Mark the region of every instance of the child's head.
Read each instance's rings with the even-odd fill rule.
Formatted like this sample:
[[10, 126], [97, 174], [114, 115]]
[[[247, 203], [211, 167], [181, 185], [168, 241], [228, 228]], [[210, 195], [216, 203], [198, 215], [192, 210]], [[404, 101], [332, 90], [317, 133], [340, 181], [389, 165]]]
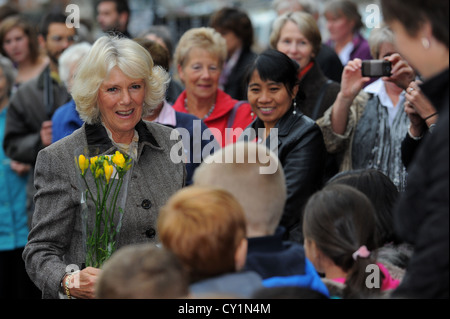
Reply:
[[123, 247], [115, 252], [102, 268], [102, 272], [96, 285], [96, 297], [100, 299], [164, 299], [183, 298], [189, 295], [189, 284], [187, 274], [181, 263], [175, 255], [167, 250], [158, 247], [152, 244], [148, 243], [146, 244], [136, 244]]
[[[346, 297], [354, 297], [368, 295], [376, 290], [366, 288], [365, 281], [367, 275], [365, 271], [367, 266], [375, 263], [374, 255], [369, 253], [376, 247], [375, 234], [375, 213], [371, 202], [363, 193], [350, 186], [337, 184], [328, 186], [313, 195], [306, 204], [304, 212], [303, 229], [305, 240], [305, 248], [307, 257], [311, 260], [318, 272], [324, 272], [327, 278], [326, 266], [330, 261], [341, 269], [346, 275]], [[369, 252], [364, 251], [366, 247]]]
[[[206, 160], [196, 169], [193, 179], [196, 186], [220, 188], [230, 192], [239, 202], [243, 208], [246, 216], [248, 238], [265, 236], [274, 234], [281, 219], [287, 195], [284, 170], [277, 156], [264, 145], [251, 142], [239, 142], [229, 145], [217, 151]], [[270, 173], [263, 173], [269, 169], [273, 169]]]
[[192, 186], [183, 189], [173, 195], [161, 210], [158, 222], [159, 237], [163, 246], [177, 255], [186, 267], [190, 275], [191, 283], [204, 279], [239, 270], [244, 266], [247, 251], [246, 230], [246, 221], [242, 207], [231, 194], [223, 190]]
[[395, 235], [393, 216], [393, 209], [399, 195], [397, 188], [390, 178], [380, 171], [375, 169], [362, 169], [343, 172], [338, 174], [328, 181], [328, 184], [345, 184], [356, 188], [366, 195], [371, 201], [376, 213], [375, 217], [376, 221], [377, 247], [381, 247], [386, 244], [392, 242], [397, 242], [398, 240]]

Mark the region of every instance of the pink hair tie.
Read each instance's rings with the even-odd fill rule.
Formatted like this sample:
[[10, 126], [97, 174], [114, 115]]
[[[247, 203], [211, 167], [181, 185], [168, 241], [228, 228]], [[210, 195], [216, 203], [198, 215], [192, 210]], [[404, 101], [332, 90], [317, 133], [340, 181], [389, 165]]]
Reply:
[[370, 256], [370, 252], [365, 245], [363, 245], [356, 251], [352, 254], [353, 259], [356, 261], [358, 256], [361, 258], [368, 258]]

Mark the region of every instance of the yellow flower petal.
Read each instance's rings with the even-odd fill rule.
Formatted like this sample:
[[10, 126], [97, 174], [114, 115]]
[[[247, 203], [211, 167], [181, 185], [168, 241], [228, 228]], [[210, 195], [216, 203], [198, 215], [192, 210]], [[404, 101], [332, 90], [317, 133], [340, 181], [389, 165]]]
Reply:
[[112, 158], [113, 163], [117, 165], [118, 167], [123, 168], [124, 168], [125, 163], [125, 159], [123, 155], [118, 151], [117, 150], [115, 154]]
[[82, 153], [79, 157], [78, 164], [79, 162], [79, 167], [82, 173], [83, 176], [85, 172], [89, 166], [89, 162], [83, 154]]
[[112, 165], [106, 164], [105, 163], [104, 168], [105, 176], [107, 183], [108, 184], [112, 175], [113, 171], [114, 170]]

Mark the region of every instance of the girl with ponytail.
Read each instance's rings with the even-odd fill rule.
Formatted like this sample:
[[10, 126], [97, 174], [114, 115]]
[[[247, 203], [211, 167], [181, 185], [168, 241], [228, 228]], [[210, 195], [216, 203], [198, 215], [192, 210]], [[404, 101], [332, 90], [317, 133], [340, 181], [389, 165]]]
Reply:
[[385, 296], [398, 286], [399, 281], [392, 279], [388, 271], [381, 263], [377, 263], [375, 254], [373, 252], [376, 247], [376, 233], [375, 212], [373, 206], [366, 195], [354, 188], [346, 185], [328, 185], [310, 198], [305, 207], [303, 225], [303, 232], [305, 239], [305, 249], [307, 258], [312, 262], [318, 272], [323, 275], [323, 280], [329, 289], [332, 296], [348, 299], [356, 299], [379, 298]]

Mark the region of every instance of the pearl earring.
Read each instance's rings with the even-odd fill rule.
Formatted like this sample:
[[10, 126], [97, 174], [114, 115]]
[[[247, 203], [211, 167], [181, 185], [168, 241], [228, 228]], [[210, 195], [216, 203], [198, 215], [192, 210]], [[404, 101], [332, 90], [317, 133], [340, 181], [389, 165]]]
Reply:
[[296, 111], [297, 105], [296, 99], [294, 99], [293, 104], [294, 108], [293, 113], [295, 116], [297, 113], [297, 109]]
[[422, 39], [422, 43], [423, 47], [427, 50], [430, 49], [431, 45], [429, 39], [425, 37], [423, 37]]

